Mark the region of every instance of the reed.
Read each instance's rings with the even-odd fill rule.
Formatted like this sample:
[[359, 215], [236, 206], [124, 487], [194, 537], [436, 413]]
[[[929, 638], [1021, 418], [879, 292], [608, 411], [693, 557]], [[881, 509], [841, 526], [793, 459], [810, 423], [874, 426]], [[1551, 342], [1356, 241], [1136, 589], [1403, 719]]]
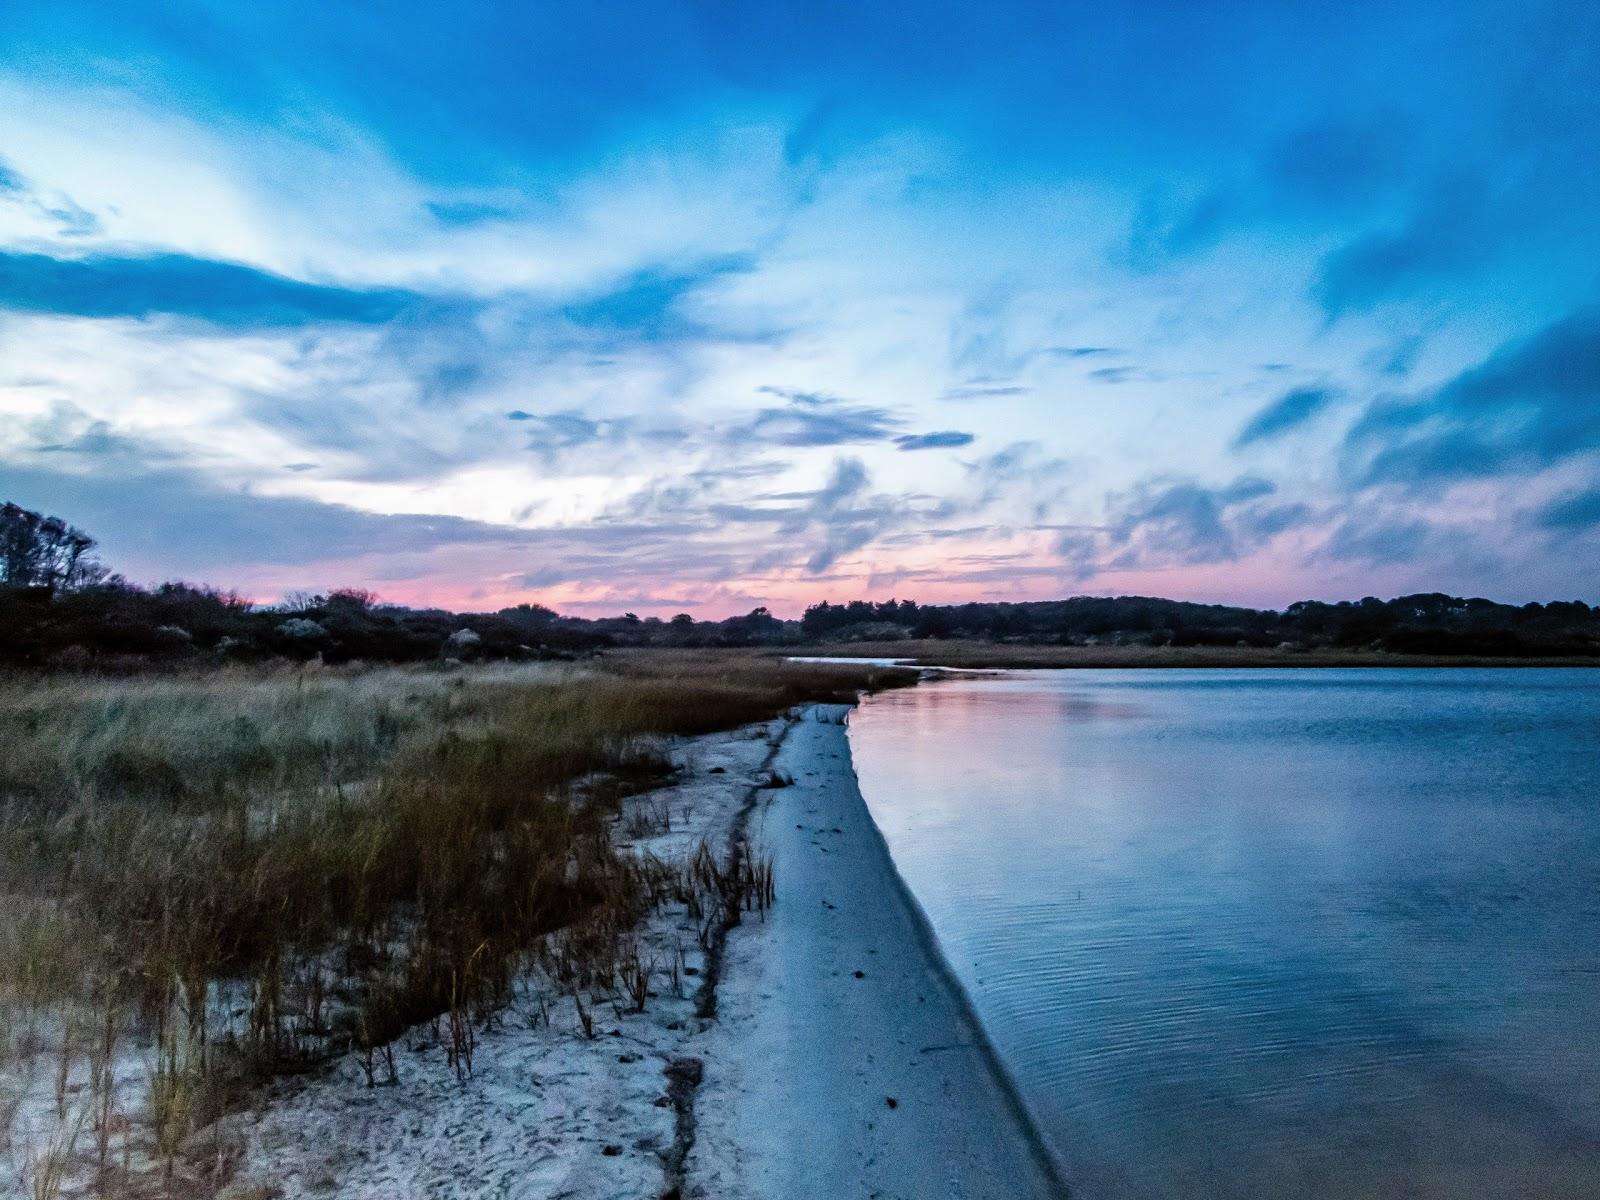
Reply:
[[[76, 1063], [90, 1076], [97, 1158], [104, 1164], [117, 1105], [111, 1058], [127, 1032], [154, 1029], [154, 1059], [144, 1086], [148, 1130], [169, 1172], [184, 1138], [252, 1080], [355, 1048], [374, 1082], [395, 1074], [385, 1047], [405, 1029], [444, 1015], [451, 1061], [464, 1076], [471, 1072], [475, 1028], [510, 998], [512, 981], [532, 957], [575, 999], [582, 1026], [593, 1029], [578, 991], [590, 988], [644, 1006], [657, 965], [624, 958], [639, 917], [671, 899], [720, 919], [770, 900], [770, 864], [718, 863], [708, 852], [687, 869], [614, 849], [611, 839], [620, 799], [663, 781], [671, 770], [662, 739], [738, 727], [808, 701], [849, 702], [861, 689], [909, 681], [903, 672], [789, 663], [747, 654], [646, 652], [584, 665], [226, 671], [163, 679], [15, 678], [0, 681], [0, 898], [10, 919], [0, 925], [0, 1135], [7, 1140], [29, 1031], [44, 1013], [61, 1050], [54, 1085], [63, 1098]], [[645, 804], [640, 827], [669, 827], [671, 813]]]

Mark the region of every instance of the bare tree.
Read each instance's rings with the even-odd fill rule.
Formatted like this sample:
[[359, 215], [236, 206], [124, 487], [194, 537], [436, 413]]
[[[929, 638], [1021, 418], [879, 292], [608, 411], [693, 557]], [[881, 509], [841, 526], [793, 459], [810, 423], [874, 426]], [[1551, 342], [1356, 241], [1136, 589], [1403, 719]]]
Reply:
[[53, 590], [69, 590], [97, 582], [105, 577], [106, 570], [91, 554], [96, 544], [93, 538], [57, 517], [46, 516], [13, 503], [0, 504], [0, 584], [16, 587], [41, 587]]

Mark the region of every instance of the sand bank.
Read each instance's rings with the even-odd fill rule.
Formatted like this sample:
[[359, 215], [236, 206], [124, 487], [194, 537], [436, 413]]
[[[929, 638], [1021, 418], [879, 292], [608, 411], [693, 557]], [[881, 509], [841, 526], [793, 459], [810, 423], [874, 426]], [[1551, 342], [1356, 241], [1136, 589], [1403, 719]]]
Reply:
[[[590, 1028], [573, 998], [534, 972], [518, 982], [515, 1001], [479, 1033], [471, 1073], [454, 1070], [434, 1025], [419, 1026], [396, 1044], [394, 1079], [380, 1068], [376, 1087], [354, 1055], [313, 1076], [274, 1084], [252, 1108], [195, 1137], [189, 1157], [228, 1160], [223, 1196], [398, 1198], [561, 1197], [583, 1200], [674, 1196], [724, 1200], [847, 1200], [852, 1197], [1046, 1197], [1064, 1191], [892, 862], [856, 785], [841, 707], [813, 707], [790, 719], [678, 743], [673, 753], [682, 774], [674, 786], [630, 800], [618, 827], [623, 845], [662, 858], [681, 857], [701, 843], [724, 849], [739, 830], [776, 861], [777, 904], [706, 943], [704, 921], [676, 906], [654, 913], [636, 933], [642, 954], [658, 969], [643, 1013], [593, 989], [584, 994]], [[795, 780], [793, 787], [765, 788], [774, 770]], [[627, 838], [638, 811], [658, 818]], [[673, 982], [662, 963], [681, 967]]]
[[794, 786], [762, 792], [750, 824], [750, 840], [775, 856], [778, 901], [763, 922], [746, 921], [729, 939], [719, 992], [718, 1021], [707, 1034], [705, 1076], [697, 1103], [697, 1138], [689, 1160], [688, 1195], [833, 1200], [855, 1197], [1039, 1197], [1064, 1195], [1060, 1178], [937, 948], [918, 905], [904, 888], [857, 786], [841, 709], [818, 707], [791, 728], [774, 763]]
[[[434, 1024], [411, 1029], [395, 1046], [396, 1080], [379, 1064], [377, 1086], [370, 1086], [358, 1057], [349, 1055], [312, 1077], [275, 1083], [254, 1108], [195, 1138], [197, 1155], [219, 1152], [237, 1158], [225, 1199], [335, 1197], [345, 1200], [502, 1200], [622, 1200], [653, 1200], [680, 1186], [695, 1100], [691, 1086], [711, 1023], [697, 1018], [699, 984], [708, 966], [699, 938], [702, 922], [676, 904], [650, 915], [635, 932], [643, 959], [655, 967], [644, 1013], [601, 989], [583, 989], [581, 1011], [571, 994], [534, 971], [517, 981], [514, 1000], [478, 1033], [470, 1075], [454, 1070]], [[782, 720], [676, 743], [670, 751], [681, 775], [675, 785], [627, 800], [616, 834], [621, 848], [667, 860], [682, 858], [700, 844], [725, 846], [729, 825], [749, 806], [790, 723]], [[676, 983], [668, 964], [680, 963]]]

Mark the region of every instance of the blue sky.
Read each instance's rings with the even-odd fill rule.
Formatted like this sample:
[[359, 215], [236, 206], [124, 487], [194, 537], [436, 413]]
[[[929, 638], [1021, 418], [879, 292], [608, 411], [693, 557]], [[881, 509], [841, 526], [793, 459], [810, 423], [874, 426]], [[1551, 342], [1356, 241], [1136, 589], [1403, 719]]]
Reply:
[[955, 600], [1133, 592], [1266, 604], [1435, 588], [1512, 599], [1600, 596], [1600, 139], [1600, 9], [1582, 3], [640, 5], [72, 4], [12, 0], [0, 15], [0, 492], [83, 524], [131, 577], [210, 579], [267, 599], [288, 590], [362, 583], [389, 598], [484, 608], [528, 598], [578, 612], [730, 612], [863, 595]]

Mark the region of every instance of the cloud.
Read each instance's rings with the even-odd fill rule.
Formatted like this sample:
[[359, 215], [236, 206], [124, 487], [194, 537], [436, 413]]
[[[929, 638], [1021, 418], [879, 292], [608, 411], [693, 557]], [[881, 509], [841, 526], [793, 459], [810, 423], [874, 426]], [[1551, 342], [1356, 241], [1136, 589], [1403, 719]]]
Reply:
[[1134, 215], [1122, 257], [1130, 266], [1148, 268], [1167, 259], [1180, 257], [1206, 249], [1215, 244], [1239, 217], [1239, 201], [1233, 190], [1216, 187], [1191, 200], [1177, 203], [1161, 189], [1152, 189], [1142, 198]]
[[95, 469], [114, 468], [147, 470], [157, 466], [170, 466], [176, 463], [173, 452], [146, 439], [117, 432], [108, 421], [93, 419], [73, 404], [55, 404], [46, 415], [19, 423], [32, 443], [33, 452]]
[[869, 477], [860, 459], [837, 459], [826, 483], [813, 496], [804, 513], [803, 522], [808, 526], [820, 527], [824, 539], [806, 562], [806, 569], [814, 574], [827, 570], [841, 557], [865, 546], [885, 528], [887, 514], [881, 506], [864, 507], [859, 504], [869, 483]]
[[1395, 187], [1403, 181], [1408, 166], [1406, 134], [1395, 119], [1365, 120], [1332, 117], [1301, 127], [1267, 146], [1236, 177], [1180, 199], [1159, 186], [1146, 192], [1133, 217], [1124, 258], [1135, 267], [1147, 267], [1210, 249], [1230, 234], [1261, 226], [1275, 226], [1358, 211], [1388, 200]]
[[1407, 160], [1407, 135], [1402, 123], [1390, 117], [1378, 121], [1332, 118], [1300, 128], [1271, 146], [1263, 157], [1262, 176], [1283, 203], [1322, 208], [1343, 208], [1382, 200], [1403, 177]]
[[529, 440], [530, 448], [548, 451], [564, 450], [593, 443], [606, 436], [606, 431], [619, 432], [616, 423], [601, 421], [587, 417], [577, 411], [567, 411], [527, 418], [532, 431]]
[[1271, 539], [1282, 533], [1310, 524], [1318, 520], [1318, 513], [1308, 504], [1297, 502], [1272, 505], [1251, 505], [1235, 514], [1233, 518], [1247, 545], [1254, 545]]
[[361, 290], [307, 283], [239, 264], [173, 254], [127, 257], [100, 254], [67, 260], [40, 254], [0, 251], [0, 309], [95, 318], [141, 318], [162, 314], [193, 318], [228, 327], [281, 327], [326, 322], [376, 323], [391, 320], [420, 299], [414, 293], [396, 289]]
[[1127, 382], [1134, 375], [1134, 368], [1127, 366], [1095, 368], [1088, 373], [1088, 378], [1098, 383], [1115, 385]]
[[1461, 177], [1437, 185], [1416, 212], [1399, 228], [1366, 234], [1328, 255], [1322, 262], [1312, 293], [1330, 319], [1349, 312], [1370, 309], [1379, 303], [1479, 267], [1495, 253], [1502, 233], [1490, 213], [1489, 199], [1481, 182]]
[[480, 201], [461, 200], [457, 201], [427, 201], [424, 207], [441, 222], [450, 226], [469, 226], [492, 221], [505, 221], [513, 219], [518, 215], [517, 210], [511, 206]]
[[1537, 515], [1537, 522], [1546, 529], [1563, 531], [1572, 530], [1586, 530], [1600, 526], [1600, 487], [1569, 493], [1546, 505]]
[[1061, 561], [1066, 577], [1077, 582], [1088, 580], [1099, 572], [1102, 549], [1102, 535], [1096, 529], [1068, 529], [1057, 536], [1053, 548], [1056, 555]]
[[[802, 500], [799, 506], [775, 509], [721, 504], [712, 509], [721, 520], [735, 522], [776, 522], [778, 532], [790, 540], [810, 533], [818, 539], [804, 566], [812, 576], [827, 571], [840, 559], [863, 548], [882, 535], [914, 519], [915, 513], [907, 499], [870, 493], [870, 475], [861, 460], [853, 457], [836, 458], [822, 487], [810, 492], [769, 497], [776, 500]], [[775, 566], [787, 561], [788, 551], [782, 548], [770, 551], [756, 566]]]
[[102, 463], [92, 475], [7, 467], [7, 485], [18, 499], [42, 510], [62, 512], [101, 540], [114, 567], [120, 555], [169, 563], [174, 571], [228, 571], [240, 562], [240, 548], [247, 545], [251, 563], [279, 565], [320, 562], [378, 552], [393, 554], [427, 551], [453, 545], [525, 541], [524, 531], [449, 516], [377, 514], [298, 497], [265, 496], [218, 486], [197, 473], [179, 468], [145, 470]]
[[631, 341], [666, 342], [702, 338], [709, 332], [704, 324], [684, 311], [686, 300], [728, 275], [750, 272], [754, 261], [746, 255], [727, 255], [708, 259], [681, 271], [649, 268], [635, 272], [613, 287], [563, 305], [559, 314], [574, 325], [597, 334], [625, 335]]
[[1337, 398], [1338, 393], [1328, 388], [1303, 387], [1290, 390], [1263, 408], [1248, 421], [1234, 440], [1234, 448], [1242, 448], [1261, 441], [1276, 438], [1304, 424], [1320, 413]]
[[1058, 533], [1053, 547], [1062, 572], [1068, 579], [1081, 582], [1108, 571], [1159, 570], [1233, 562], [1255, 551], [1279, 535], [1314, 523], [1317, 514], [1304, 503], [1272, 503], [1277, 488], [1267, 480], [1246, 474], [1223, 486], [1208, 486], [1191, 479], [1156, 478], [1142, 481], [1128, 492], [1108, 497], [1105, 522], [1100, 526], [1072, 525]]
[[1033, 389], [1025, 385], [970, 383], [946, 389], [941, 395], [942, 400], [967, 400], [1000, 399], [1029, 394]]
[[918, 435], [903, 435], [895, 438], [894, 442], [901, 451], [910, 451], [950, 447], [959, 447], [971, 444], [976, 438], [972, 433], [956, 431], [939, 431]]
[[1009, 444], [994, 452], [963, 465], [971, 488], [970, 495], [946, 501], [940, 510], [947, 515], [970, 514], [988, 509], [1004, 501], [1020, 504], [1026, 517], [1033, 522], [1043, 522], [1066, 495], [1071, 469], [1067, 460], [1048, 454], [1039, 442], [1021, 441]]
[[1415, 562], [1432, 533], [1432, 526], [1425, 521], [1395, 517], [1367, 518], [1346, 518], [1335, 529], [1322, 548], [1321, 555], [1335, 559], [1380, 564]]
[[40, 214], [55, 222], [59, 236], [70, 238], [88, 237], [102, 232], [102, 225], [98, 216], [80, 206], [67, 197], [61, 196], [52, 204], [39, 203]]
[[1425, 339], [1418, 335], [1409, 335], [1398, 339], [1387, 347], [1370, 355], [1367, 360], [1368, 367], [1384, 375], [1400, 378], [1410, 374], [1425, 346]]
[[1114, 499], [1107, 527], [1112, 557], [1107, 565], [1115, 570], [1149, 566], [1189, 565], [1231, 561], [1283, 526], [1242, 521], [1252, 504], [1276, 493], [1275, 485], [1259, 477], [1242, 476], [1224, 487], [1209, 487], [1190, 480], [1152, 480], [1139, 484], [1129, 493]]
[[838, 398], [818, 393], [763, 387], [762, 391], [783, 397], [789, 402], [781, 407], [767, 407], [728, 431], [725, 440], [735, 444], [757, 442], [788, 447], [822, 447], [886, 440], [903, 424], [885, 408], [848, 403]]
[[1478, 365], [1462, 373], [1418, 401], [1380, 400], [1371, 405], [1347, 436], [1345, 450], [1359, 482], [1417, 486], [1543, 467], [1600, 446], [1600, 308], [1577, 311], [1527, 338], [1503, 346]]
[[[195, 471], [165, 465], [149, 471], [123, 458], [91, 472], [6, 467], [8, 497], [42, 511], [59, 512], [100, 539], [107, 562], [137, 578], [198, 577], [232, 585], [283, 590], [308, 584], [320, 587], [355, 581], [380, 585], [396, 580], [448, 597], [451, 605], [472, 604], [472, 597], [573, 583], [593, 592], [684, 585], [716, 586], [747, 574], [751, 560], [772, 545], [770, 532], [719, 530], [711, 537], [695, 512], [652, 519], [609, 518], [552, 528], [529, 528], [449, 516], [377, 513], [295, 496], [264, 495], [225, 486]], [[836, 487], [818, 511], [841, 519], [849, 506]]]
[[1110, 526], [1115, 540], [1123, 547], [1117, 565], [1130, 566], [1154, 560], [1164, 563], [1221, 563], [1238, 556], [1238, 542], [1226, 518], [1232, 508], [1274, 493], [1275, 488], [1264, 480], [1245, 475], [1224, 488], [1209, 488], [1190, 481], [1138, 486], [1122, 503]]
[[28, 179], [0, 158], [0, 200], [17, 206], [52, 225], [57, 236], [65, 238], [81, 238], [102, 232], [102, 222], [96, 215], [75, 202], [71, 197], [58, 191], [48, 199], [37, 192]]

